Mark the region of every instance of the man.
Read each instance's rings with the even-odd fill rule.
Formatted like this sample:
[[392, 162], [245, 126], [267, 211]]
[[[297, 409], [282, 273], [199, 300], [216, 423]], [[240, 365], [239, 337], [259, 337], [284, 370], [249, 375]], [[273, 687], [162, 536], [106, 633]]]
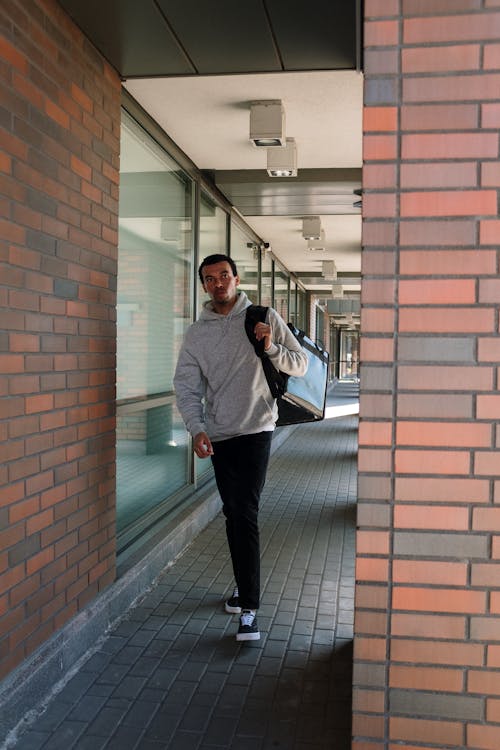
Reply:
[[[204, 304], [200, 317], [187, 331], [179, 357], [174, 380], [178, 409], [193, 439], [193, 450], [199, 458], [211, 457], [226, 520], [226, 531], [236, 586], [225, 606], [227, 612], [240, 614], [239, 628], [236, 637], [238, 641], [256, 640], [260, 638], [256, 615], [260, 596], [260, 564], [258, 514], [259, 498], [265, 482], [272, 435], [277, 417], [277, 402], [272, 398], [262, 365], [245, 331], [246, 309], [251, 303], [245, 293], [237, 289], [239, 282], [236, 265], [229, 256], [214, 254], [205, 258], [199, 268], [199, 278], [210, 299]], [[291, 375], [302, 376], [307, 368], [307, 358], [295, 338], [277, 312], [270, 308], [266, 322], [256, 323], [254, 330], [257, 341], [264, 341], [264, 348], [275, 367]]]

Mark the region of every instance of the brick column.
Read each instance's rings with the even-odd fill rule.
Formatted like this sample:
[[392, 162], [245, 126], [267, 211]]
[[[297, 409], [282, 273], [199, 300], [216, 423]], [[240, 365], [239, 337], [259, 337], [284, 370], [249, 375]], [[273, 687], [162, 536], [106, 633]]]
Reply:
[[499, 252], [500, 0], [365, 0], [365, 71], [361, 379], [358, 522], [353, 725], [353, 750], [420, 750], [463, 748], [498, 750], [500, 743], [500, 418]]
[[0, 115], [0, 417], [0, 679], [9, 673], [114, 579], [114, 431], [115, 319], [120, 83], [118, 77], [89, 44], [55, 0], [7, 0], [0, 4], [1, 111]]

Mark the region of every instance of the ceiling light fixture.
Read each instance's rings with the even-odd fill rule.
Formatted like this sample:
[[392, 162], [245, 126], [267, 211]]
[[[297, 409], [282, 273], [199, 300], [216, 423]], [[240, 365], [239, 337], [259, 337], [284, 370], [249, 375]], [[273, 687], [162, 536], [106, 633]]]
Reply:
[[321, 221], [319, 216], [312, 216], [308, 217], [304, 217], [303, 220], [302, 236], [307, 240], [316, 240], [320, 239], [321, 233]]
[[321, 229], [319, 239], [309, 239], [307, 242], [307, 246], [309, 250], [316, 251], [325, 251], [325, 233], [323, 229]]
[[297, 149], [295, 139], [291, 138], [286, 138], [286, 146], [282, 148], [268, 148], [267, 153], [267, 171], [269, 176], [274, 177], [293, 177], [297, 176]]
[[286, 143], [285, 130], [285, 112], [281, 100], [268, 100], [252, 102], [250, 112], [250, 139], [256, 147], [285, 147]]
[[325, 279], [330, 280], [337, 280], [337, 270], [336, 265], [334, 260], [329, 260], [327, 261], [323, 261], [322, 266], [322, 274]]

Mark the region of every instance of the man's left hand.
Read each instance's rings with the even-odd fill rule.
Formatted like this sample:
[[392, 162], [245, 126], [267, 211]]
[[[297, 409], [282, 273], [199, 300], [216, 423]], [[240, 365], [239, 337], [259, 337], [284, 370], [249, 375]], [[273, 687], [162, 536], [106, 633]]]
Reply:
[[255, 327], [254, 331], [257, 341], [264, 340], [264, 350], [268, 351], [272, 344], [272, 333], [270, 325], [262, 322], [258, 322]]

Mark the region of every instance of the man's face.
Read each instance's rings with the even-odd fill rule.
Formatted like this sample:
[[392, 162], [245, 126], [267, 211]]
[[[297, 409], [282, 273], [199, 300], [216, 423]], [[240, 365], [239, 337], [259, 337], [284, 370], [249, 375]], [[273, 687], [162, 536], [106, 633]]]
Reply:
[[236, 301], [237, 293], [237, 286], [239, 283], [239, 276], [234, 276], [228, 261], [222, 261], [211, 265], [207, 265], [202, 269], [203, 283], [203, 289], [210, 297], [213, 302], [215, 307], [232, 307]]

